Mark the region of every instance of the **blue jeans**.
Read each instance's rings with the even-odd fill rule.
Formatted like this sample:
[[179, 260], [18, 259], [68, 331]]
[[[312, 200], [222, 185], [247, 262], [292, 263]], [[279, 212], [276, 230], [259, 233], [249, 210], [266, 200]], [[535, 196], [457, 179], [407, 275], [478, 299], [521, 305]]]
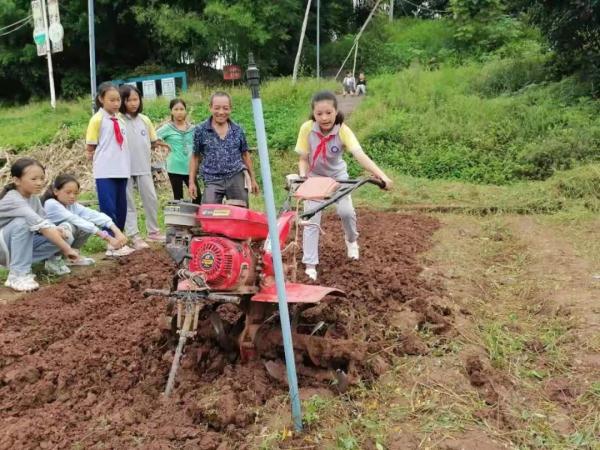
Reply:
[[120, 230], [124, 230], [127, 214], [127, 186], [128, 178], [100, 178], [95, 180], [99, 204], [100, 211], [108, 215]]
[[10, 255], [9, 264], [10, 272], [16, 275], [22, 275], [31, 272], [31, 267], [32, 263], [46, 260], [60, 253], [60, 249], [54, 244], [42, 235], [30, 231], [25, 219], [20, 217], [14, 219], [2, 228], [2, 234]]

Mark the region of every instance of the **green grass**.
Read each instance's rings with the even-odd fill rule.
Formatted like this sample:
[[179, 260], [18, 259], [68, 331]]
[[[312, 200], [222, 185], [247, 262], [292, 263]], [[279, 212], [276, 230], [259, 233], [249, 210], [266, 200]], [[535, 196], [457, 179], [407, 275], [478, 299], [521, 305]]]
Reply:
[[52, 110], [48, 102], [35, 102], [24, 106], [4, 108], [0, 108], [0, 147], [20, 151], [24, 151], [32, 147], [50, 143], [56, 135], [62, 128], [66, 128], [73, 139], [83, 137], [89, 118], [91, 109], [91, 102], [82, 100], [77, 102], [58, 102], [56, 110]]
[[[375, 19], [372, 25], [368, 27], [360, 42], [357, 60], [357, 71], [366, 71], [367, 75], [396, 72], [404, 69], [415, 62], [430, 67], [434, 67], [441, 62], [458, 60], [460, 56], [453, 46], [453, 31], [449, 23], [444, 20], [437, 20], [433, 21], [408, 18], [396, 19], [391, 25], [386, 19]], [[322, 49], [321, 61], [337, 63], [343, 61], [353, 44], [354, 35], [346, 35], [333, 43], [325, 45]], [[346, 69], [351, 69], [351, 62], [346, 64]], [[312, 58], [310, 50], [305, 59]]]
[[[69, 102], [58, 100], [55, 112], [46, 102], [36, 102], [25, 106], [5, 108], [0, 108], [0, 147], [21, 153], [38, 145], [50, 144], [60, 129], [67, 129], [70, 139], [83, 139], [91, 113], [89, 100], [85, 99]], [[303, 80], [292, 86], [289, 77], [266, 82], [261, 89], [261, 94], [269, 147], [273, 149], [290, 149], [294, 146], [300, 124], [309, 117], [310, 110], [310, 98], [317, 90], [335, 87], [335, 83], [325, 81], [320, 83], [315, 80]], [[244, 86], [233, 88], [228, 87], [222, 88], [232, 95], [234, 108], [232, 118], [245, 128], [251, 146], [256, 146], [252, 107], [248, 88]], [[206, 119], [209, 115], [208, 106], [209, 98], [214, 89], [210, 89], [200, 84], [191, 85], [189, 91], [180, 94], [186, 100], [191, 119], [196, 123]], [[168, 101], [160, 98], [144, 102], [144, 113], [150, 117], [157, 126], [169, 119]]]
[[[379, 60], [378, 77], [368, 71], [369, 95], [349, 121], [367, 151], [378, 163], [399, 174], [417, 178], [456, 180], [476, 184], [507, 185], [523, 181], [547, 179], [556, 173], [599, 161], [600, 155], [600, 104], [586, 96], [588, 86], [574, 79], [550, 81], [547, 63], [553, 56], [537, 31], [515, 23], [515, 33], [492, 52], [463, 54], [455, 42], [453, 25], [445, 20], [401, 19], [390, 24], [384, 21], [369, 29], [360, 51], [359, 67], [368, 67], [369, 58]], [[46, 103], [34, 103], [28, 106], [0, 109], [0, 147], [22, 152], [34, 146], [49, 143], [61, 128], [65, 128], [72, 139], [83, 138], [89, 115], [89, 99], [69, 103], [59, 101], [56, 113]], [[293, 86], [289, 77], [266, 82], [261, 88], [268, 144], [275, 157], [288, 161], [285, 152], [293, 149], [299, 125], [308, 117], [310, 96], [319, 89], [338, 87], [334, 81], [318, 81], [306, 78]], [[244, 85], [233, 88], [225, 87], [233, 96], [234, 107], [233, 118], [245, 128], [251, 145], [256, 145], [249, 89]], [[197, 123], [208, 116], [208, 100], [212, 89], [194, 83], [182, 96], [188, 103], [191, 119]], [[168, 101], [159, 99], [145, 102], [145, 113], [158, 125], [169, 118]], [[324, 60], [339, 60], [352, 39], [342, 36], [337, 43], [324, 49]], [[569, 192], [564, 198], [581, 200], [573, 195], [579, 188], [562, 184], [552, 188]], [[543, 210], [539, 205], [527, 204], [524, 209]], [[518, 186], [513, 193], [523, 188], [528, 199], [531, 189]], [[545, 209], [552, 211], [560, 208], [551, 202]], [[350, 164], [354, 174], [358, 172], [356, 164]]]
[[485, 64], [475, 63], [459, 67], [446, 67], [435, 72], [416, 67], [395, 74], [381, 76], [371, 80], [369, 97], [350, 121], [364, 146], [375, 160], [407, 174], [434, 179], [442, 178], [489, 184], [504, 184], [527, 179], [546, 179], [558, 170], [568, 170], [582, 163], [598, 161], [600, 153], [600, 106], [590, 98], [569, 99], [568, 95], [576, 89], [574, 80], [531, 86], [527, 89], [492, 97], [479, 91], [482, 85], [489, 84], [489, 67], [504, 64], [508, 68], [514, 65], [513, 59]]
[[[571, 410], [570, 418], [576, 426], [576, 431], [570, 434], [560, 433], [550, 419], [561, 413], [560, 409], [539, 394], [545, 380], [568, 376], [572, 369], [572, 353], [573, 338], [570, 331], [573, 326], [570, 318], [551, 315], [540, 314], [539, 309], [545, 301], [549, 287], [540, 280], [531, 277], [530, 264], [535, 255], [529, 254], [530, 250], [520, 236], [514, 235], [501, 217], [486, 220], [481, 238], [485, 238], [479, 247], [480, 267], [481, 276], [476, 276], [481, 287], [481, 310], [473, 313], [481, 319], [478, 329], [479, 338], [488, 355], [491, 366], [498, 371], [510, 377], [512, 385], [519, 389], [521, 401], [513, 400], [507, 412], [515, 420], [528, 425], [505, 435], [520, 448], [593, 448], [593, 437], [599, 426], [595, 407], [588, 401], [595, 395], [594, 383], [576, 402], [578, 407]], [[535, 341], [540, 346], [537, 351], [530, 346]], [[503, 282], [510, 277], [511, 283]]]

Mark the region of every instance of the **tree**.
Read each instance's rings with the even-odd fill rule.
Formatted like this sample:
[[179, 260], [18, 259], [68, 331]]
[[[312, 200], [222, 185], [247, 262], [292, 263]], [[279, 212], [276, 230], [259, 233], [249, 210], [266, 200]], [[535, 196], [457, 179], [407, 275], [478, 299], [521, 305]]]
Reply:
[[532, 20], [538, 24], [549, 40], [557, 55], [555, 67], [563, 74], [579, 73], [582, 77], [592, 83], [592, 89], [595, 94], [600, 94], [600, 2], [587, 0], [569, 0], [559, 1], [535, 0], [533, 1], [525, 2], [530, 11]]
[[[158, 71], [187, 70], [192, 75], [206, 69], [220, 56], [230, 63], [245, 64], [249, 50], [253, 51], [264, 76], [291, 74], [305, 3], [296, 0], [173, 0], [166, 2], [159, 0], [95, 0], [95, 12], [97, 79], [101, 81]], [[43, 96], [48, 92], [47, 72], [45, 60], [37, 55], [31, 36], [32, 28], [30, 24], [15, 32], [0, 38], [0, 99], [6, 101], [25, 101], [32, 96]], [[80, 0], [60, 0], [61, 20], [65, 29], [64, 51], [54, 56], [56, 86], [59, 94], [70, 96], [85, 94], [89, 89], [88, 26], [87, 2]], [[351, 0], [329, 0], [321, 5], [321, 40], [327, 42], [343, 34], [357, 31]], [[29, 0], [0, 0], [0, 28], [28, 16], [31, 8]], [[314, 14], [307, 35], [307, 45], [315, 45]]]

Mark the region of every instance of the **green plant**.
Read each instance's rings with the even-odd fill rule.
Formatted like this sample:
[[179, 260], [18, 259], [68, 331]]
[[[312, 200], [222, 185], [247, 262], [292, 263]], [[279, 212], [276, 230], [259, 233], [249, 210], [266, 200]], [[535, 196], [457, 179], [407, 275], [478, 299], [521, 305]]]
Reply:
[[314, 395], [307, 401], [303, 402], [303, 421], [308, 426], [312, 425], [316, 423], [321, 419], [321, 415], [326, 407], [328, 402], [324, 398]]
[[[397, 74], [372, 78], [369, 89], [372, 94], [351, 117], [350, 123], [367, 152], [379, 163], [411, 175], [432, 178], [458, 179], [477, 183], [506, 184], [521, 179], [546, 179], [556, 172], [572, 168], [582, 163], [597, 161], [600, 148], [600, 126], [597, 119], [600, 108], [590, 99], [582, 96], [577, 101], [570, 95], [577, 94], [576, 81], [542, 82], [545, 58], [540, 55], [521, 60], [492, 60], [485, 63], [472, 63], [458, 67], [445, 66], [436, 71], [429, 71], [419, 67], [412, 67]], [[521, 74], [512, 77], [513, 70]], [[359, 169], [352, 165], [355, 172]]]

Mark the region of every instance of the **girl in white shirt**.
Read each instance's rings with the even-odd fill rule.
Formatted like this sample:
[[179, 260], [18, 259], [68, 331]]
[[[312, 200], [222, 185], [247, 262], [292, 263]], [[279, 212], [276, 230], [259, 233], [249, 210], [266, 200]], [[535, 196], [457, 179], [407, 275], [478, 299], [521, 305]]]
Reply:
[[[98, 198], [99, 208], [102, 212], [109, 216], [120, 230], [124, 230], [127, 216], [127, 184], [131, 174], [131, 163], [125, 125], [118, 115], [121, 104], [121, 98], [118, 88], [110, 82], [105, 82], [99, 86], [97, 96], [95, 100], [98, 111], [90, 120], [86, 134], [86, 149], [88, 158], [93, 161], [93, 174], [95, 181]], [[135, 250], [125, 245], [118, 249], [109, 247], [110, 256], [126, 256]]]
[[[107, 255], [111, 256], [111, 249], [118, 249], [124, 246], [128, 240], [108, 215], [84, 206], [77, 202], [80, 186], [76, 178], [68, 174], [60, 174], [44, 194], [42, 200], [48, 220], [57, 225], [68, 223], [73, 231], [74, 240], [71, 247], [78, 249], [82, 247], [90, 236], [94, 234], [106, 241], [108, 245]], [[70, 264], [77, 265], [89, 265], [95, 262], [92, 258], [81, 257]], [[108, 231], [112, 231], [114, 238]]]

